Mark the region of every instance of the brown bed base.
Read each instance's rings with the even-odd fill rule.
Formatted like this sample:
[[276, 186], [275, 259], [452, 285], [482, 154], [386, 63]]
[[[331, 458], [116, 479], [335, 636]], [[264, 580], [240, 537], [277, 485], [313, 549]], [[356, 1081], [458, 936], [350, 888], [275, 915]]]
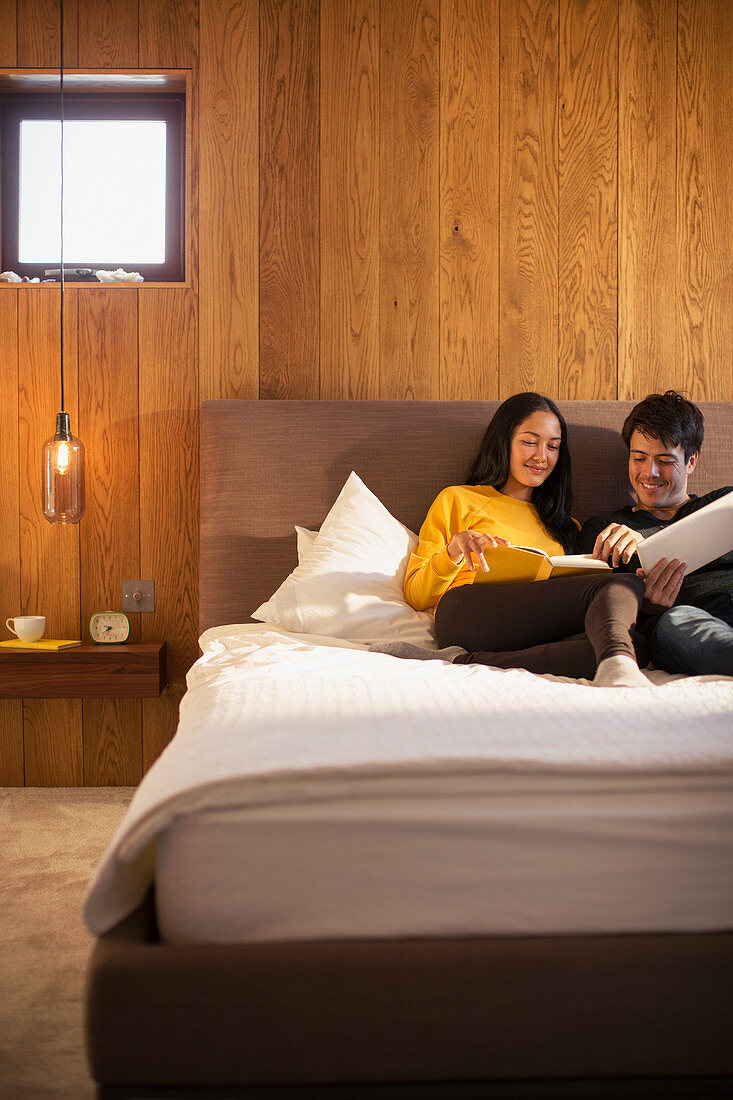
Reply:
[[[88, 988], [89, 1052], [93, 1076], [111, 1086], [332, 1086], [431, 1082], [460, 1095], [459, 1085], [527, 1080], [555, 1087], [578, 1078], [622, 1086], [622, 1079], [707, 1077], [710, 1088], [733, 1076], [733, 986], [730, 981], [733, 938], [730, 934], [539, 937], [178, 946], [158, 942], [151, 896], [143, 907], [96, 943]], [[679, 1096], [680, 1080], [670, 1095]]]
[[[87, 1031], [90, 1066], [104, 1098], [216, 1096], [279, 1097], [437, 1097], [624, 1096], [712, 1097], [733, 1094], [733, 933], [574, 936], [176, 946], [158, 941], [151, 897], [140, 909], [96, 942], [88, 974]], [[356, 470], [392, 512], [415, 531], [438, 489], [460, 480], [496, 402], [275, 402], [219, 401], [203, 405], [201, 428], [201, 629], [227, 622], [244, 622], [296, 564], [293, 524], [318, 526], [352, 468]], [[561, 402], [569, 423], [578, 518], [626, 500], [625, 458], [618, 434], [628, 403]], [[733, 404], [704, 405], [707, 428], [704, 458], [691, 490], [701, 492], [726, 482], [733, 464]]]

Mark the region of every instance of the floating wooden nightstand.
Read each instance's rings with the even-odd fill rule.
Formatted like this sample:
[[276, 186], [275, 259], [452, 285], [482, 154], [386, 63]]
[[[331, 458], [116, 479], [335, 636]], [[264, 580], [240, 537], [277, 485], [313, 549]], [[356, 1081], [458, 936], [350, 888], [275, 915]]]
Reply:
[[159, 696], [166, 684], [166, 642], [139, 642], [119, 645], [105, 645], [85, 644], [58, 651], [29, 651], [10, 649], [0, 649], [0, 698], [142, 698]]

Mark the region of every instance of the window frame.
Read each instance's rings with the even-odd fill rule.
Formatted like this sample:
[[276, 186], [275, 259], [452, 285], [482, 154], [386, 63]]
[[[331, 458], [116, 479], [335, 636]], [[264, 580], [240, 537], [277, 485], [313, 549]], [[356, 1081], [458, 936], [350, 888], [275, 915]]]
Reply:
[[[102, 91], [64, 91], [64, 114], [66, 119], [112, 120], [131, 119], [162, 121], [166, 122], [166, 202], [165, 261], [160, 264], [133, 264], [146, 282], [185, 283], [186, 166], [186, 95], [180, 92]], [[22, 277], [46, 279], [45, 269], [59, 265], [53, 261], [42, 263], [21, 263], [19, 259], [19, 188], [20, 122], [25, 119], [59, 119], [59, 95], [45, 92], [14, 93], [0, 95], [0, 154], [2, 166], [2, 237], [0, 269], [13, 271]], [[131, 266], [129, 261], [120, 261], [111, 257], [103, 262], [74, 260], [73, 268], [110, 269]], [[65, 270], [71, 265], [65, 260]]]

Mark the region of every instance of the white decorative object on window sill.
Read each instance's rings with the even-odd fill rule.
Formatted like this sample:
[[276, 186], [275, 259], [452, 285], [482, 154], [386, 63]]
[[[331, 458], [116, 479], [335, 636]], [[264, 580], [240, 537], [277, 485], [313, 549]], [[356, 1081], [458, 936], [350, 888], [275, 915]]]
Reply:
[[21, 277], [14, 272], [10, 271], [5, 271], [0, 274], [0, 282], [13, 283], [19, 283], [22, 281]]
[[127, 283], [134, 284], [143, 282], [145, 278], [136, 272], [126, 272], [124, 269], [120, 268], [113, 271], [99, 270], [96, 271], [96, 277], [100, 282], [107, 283]]

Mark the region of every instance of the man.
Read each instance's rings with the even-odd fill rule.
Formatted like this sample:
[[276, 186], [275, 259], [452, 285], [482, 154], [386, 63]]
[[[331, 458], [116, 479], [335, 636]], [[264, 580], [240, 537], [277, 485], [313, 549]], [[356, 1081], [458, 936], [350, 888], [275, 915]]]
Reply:
[[703, 416], [698, 407], [671, 389], [663, 395], [652, 394], [636, 405], [623, 424], [622, 435], [629, 451], [629, 477], [637, 502], [610, 514], [594, 516], [585, 523], [581, 532], [581, 550], [625, 571], [636, 570], [646, 581], [645, 601], [639, 620], [640, 631], [649, 639], [652, 662], [659, 668], [678, 673], [733, 675], [733, 550], [685, 577], [685, 563], [663, 559], [644, 577], [635, 550], [642, 540], [733, 490], [730, 485], [698, 497], [687, 492], [688, 477], [697, 464], [704, 433]]

